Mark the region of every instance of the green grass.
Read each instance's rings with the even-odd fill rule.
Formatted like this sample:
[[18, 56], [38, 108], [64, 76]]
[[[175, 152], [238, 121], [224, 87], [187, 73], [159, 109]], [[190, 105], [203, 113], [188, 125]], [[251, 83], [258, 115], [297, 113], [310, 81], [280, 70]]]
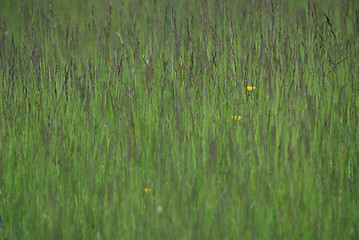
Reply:
[[[359, 182], [358, 178], [359, 164], [358, 116], [359, 106], [359, 6], [357, 1], [270, 1], [121, 1], [36, 1], [1, 1], [0, 6], [0, 57], [1, 73], [0, 96], [0, 224], [0, 239], [326, 239], [356, 239], [359, 235]], [[230, 118], [234, 115], [243, 117], [238, 122]], [[255, 86], [255, 91], [247, 92], [246, 86]]]

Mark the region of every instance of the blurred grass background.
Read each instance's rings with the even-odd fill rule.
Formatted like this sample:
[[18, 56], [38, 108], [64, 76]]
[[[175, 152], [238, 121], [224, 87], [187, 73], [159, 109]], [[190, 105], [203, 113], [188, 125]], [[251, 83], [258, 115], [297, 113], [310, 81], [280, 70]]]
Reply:
[[[0, 62], [1, 68], [0, 105], [0, 215], [3, 221], [0, 231], [0, 238], [17, 239], [357, 239], [359, 235], [358, 176], [359, 143], [358, 139], [359, 5], [356, 0], [300, 1], [163, 1], [75, 1], [7, 1], [0, 2]], [[248, 92], [246, 86], [255, 86], [255, 90]], [[237, 122], [230, 116], [242, 116]]]

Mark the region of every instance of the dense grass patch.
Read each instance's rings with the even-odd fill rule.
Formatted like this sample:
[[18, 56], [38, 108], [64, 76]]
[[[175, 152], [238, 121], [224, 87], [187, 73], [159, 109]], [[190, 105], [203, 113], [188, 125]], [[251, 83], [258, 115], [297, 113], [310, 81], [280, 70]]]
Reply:
[[359, 232], [358, 176], [359, 166], [358, 114], [359, 105], [359, 3], [353, 0], [343, 1], [243, 1], [80, 1], [1, 1], [0, 6], [0, 63], [1, 67], [0, 104], [0, 238], [17, 239], [357, 239]]

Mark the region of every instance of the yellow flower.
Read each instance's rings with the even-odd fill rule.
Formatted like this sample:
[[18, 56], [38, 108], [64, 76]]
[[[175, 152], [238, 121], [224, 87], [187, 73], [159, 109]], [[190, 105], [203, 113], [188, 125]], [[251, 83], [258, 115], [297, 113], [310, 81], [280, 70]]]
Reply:
[[144, 189], [145, 193], [148, 193], [152, 190], [150, 188], [146, 188]]
[[235, 120], [236, 121], [237, 121], [241, 120], [241, 116], [231, 116], [231, 118]]
[[251, 86], [247, 86], [247, 91], [251, 92], [255, 89], [254, 85], [253, 87]]

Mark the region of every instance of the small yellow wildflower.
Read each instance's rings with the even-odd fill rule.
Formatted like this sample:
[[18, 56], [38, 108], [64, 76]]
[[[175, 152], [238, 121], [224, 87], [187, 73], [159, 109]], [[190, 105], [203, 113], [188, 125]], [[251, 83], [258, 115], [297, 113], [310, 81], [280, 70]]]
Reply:
[[146, 188], [144, 189], [145, 193], [147, 193], [151, 192], [151, 189], [150, 188]]
[[235, 120], [236, 121], [237, 121], [241, 120], [241, 116], [231, 116], [231, 118]]
[[256, 88], [254, 86], [247, 86], [247, 91], [251, 92]]

